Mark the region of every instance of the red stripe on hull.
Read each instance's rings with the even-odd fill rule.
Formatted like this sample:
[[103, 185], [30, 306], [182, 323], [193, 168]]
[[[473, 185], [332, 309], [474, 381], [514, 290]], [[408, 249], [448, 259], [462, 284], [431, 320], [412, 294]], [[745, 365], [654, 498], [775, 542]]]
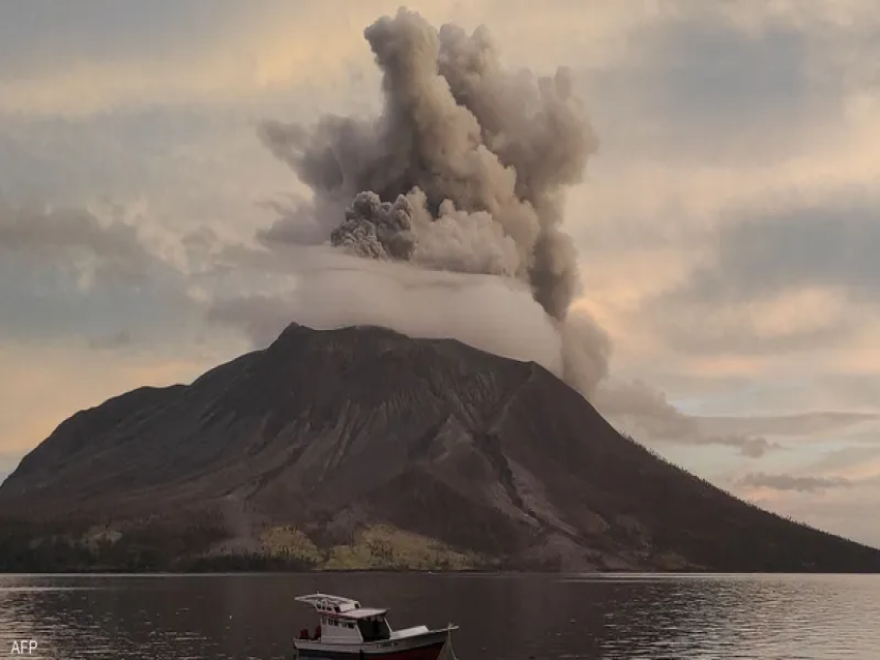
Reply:
[[437, 660], [442, 650], [444, 644], [443, 642], [419, 648], [409, 649], [387, 653], [377, 653], [375, 654], [365, 653], [365, 658], [372, 660]]
[[299, 659], [304, 660], [429, 660], [438, 660], [446, 641], [442, 641], [419, 647], [394, 651], [383, 651], [379, 650], [369, 651], [346, 651], [318, 649], [304, 649], [299, 651]]

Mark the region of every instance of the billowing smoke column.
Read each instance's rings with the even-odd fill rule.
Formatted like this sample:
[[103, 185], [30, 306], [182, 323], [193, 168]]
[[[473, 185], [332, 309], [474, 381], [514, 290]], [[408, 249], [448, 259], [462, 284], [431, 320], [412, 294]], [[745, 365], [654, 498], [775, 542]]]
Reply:
[[322, 239], [363, 258], [408, 262], [426, 269], [495, 275], [526, 281], [538, 303], [553, 320], [562, 339], [564, 377], [587, 395], [606, 373], [610, 346], [603, 332], [584, 318], [568, 319], [569, 307], [580, 286], [575, 246], [560, 229], [564, 188], [580, 182], [588, 158], [597, 144], [567, 70], [561, 69], [552, 77], [537, 78], [528, 72], [513, 73], [503, 69], [486, 29], [480, 28], [470, 35], [456, 25], [444, 25], [438, 32], [416, 13], [402, 9], [393, 17], [382, 17], [364, 31], [383, 75], [384, 110], [374, 121], [325, 115], [312, 130], [268, 121], [259, 129], [264, 143], [314, 191], [313, 213]]

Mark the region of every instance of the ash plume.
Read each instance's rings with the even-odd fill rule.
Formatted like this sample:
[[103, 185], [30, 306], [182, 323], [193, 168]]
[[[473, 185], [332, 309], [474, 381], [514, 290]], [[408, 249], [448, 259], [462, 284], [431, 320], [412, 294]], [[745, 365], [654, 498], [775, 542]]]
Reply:
[[304, 236], [313, 246], [316, 228], [330, 244], [360, 258], [406, 263], [423, 269], [499, 276], [525, 282], [561, 338], [563, 376], [587, 396], [606, 374], [610, 345], [606, 334], [582, 314], [569, 320], [570, 303], [581, 292], [576, 251], [572, 239], [561, 230], [564, 189], [581, 181], [588, 158], [598, 147], [580, 99], [573, 93], [571, 77], [566, 68], [544, 77], [506, 70], [485, 27], [469, 34], [454, 24], [435, 29], [418, 14], [401, 8], [394, 17], [381, 17], [363, 32], [382, 72], [383, 111], [371, 120], [326, 115], [311, 127], [267, 121], [260, 126], [260, 138], [313, 192], [313, 200], [290, 218], [309, 217], [309, 231], [286, 230], [277, 226], [262, 235], [267, 240], [285, 237], [291, 243]]

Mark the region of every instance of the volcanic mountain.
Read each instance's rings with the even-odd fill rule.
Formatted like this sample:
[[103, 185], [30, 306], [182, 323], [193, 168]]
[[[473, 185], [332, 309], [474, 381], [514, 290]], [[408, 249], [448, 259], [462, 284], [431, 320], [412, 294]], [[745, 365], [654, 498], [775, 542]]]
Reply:
[[249, 353], [209, 371], [189, 385], [137, 389], [70, 417], [28, 455], [0, 488], [0, 524], [7, 530], [0, 542], [0, 569], [185, 568], [234, 565], [233, 558], [248, 558], [244, 565], [328, 568], [477, 568], [770, 571], [880, 571], [880, 551], [788, 521], [745, 503], [661, 459], [611, 427], [583, 397], [540, 366], [490, 355], [453, 340], [413, 339], [380, 327], [352, 327], [319, 332], [293, 323], [266, 349]]

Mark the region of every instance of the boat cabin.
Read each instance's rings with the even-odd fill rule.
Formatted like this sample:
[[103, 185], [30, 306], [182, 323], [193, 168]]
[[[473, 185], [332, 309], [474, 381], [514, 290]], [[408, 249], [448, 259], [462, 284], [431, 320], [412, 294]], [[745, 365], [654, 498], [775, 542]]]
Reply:
[[319, 623], [313, 636], [309, 636], [308, 629], [302, 629], [299, 638], [327, 643], [360, 643], [386, 640], [390, 639], [392, 632], [386, 618], [387, 609], [363, 608], [358, 601], [342, 597], [318, 593], [312, 595], [296, 597], [297, 601], [312, 605], [318, 614]]

